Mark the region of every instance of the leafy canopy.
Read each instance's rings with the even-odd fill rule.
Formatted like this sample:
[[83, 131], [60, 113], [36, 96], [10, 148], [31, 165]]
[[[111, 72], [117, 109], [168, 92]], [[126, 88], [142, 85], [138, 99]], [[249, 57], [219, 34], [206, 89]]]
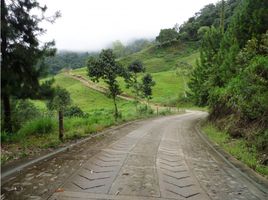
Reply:
[[168, 29], [161, 29], [159, 34], [156, 38], [156, 41], [160, 43], [161, 44], [167, 43], [177, 39], [178, 35], [178, 34], [175, 28], [172, 28]]
[[[41, 47], [39, 43], [38, 36], [44, 34], [45, 30], [40, 27], [40, 22], [45, 21], [54, 22], [56, 18], [61, 15], [58, 11], [54, 16], [48, 17], [44, 16], [47, 9], [47, 6], [42, 6], [35, 0], [15, 0], [6, 2], [5, 0], [1, 0], [1, 35], [2, 41], [1, 48], [2, 58], [1, 81], [2, 86], [1, 94], [17, 96], [18, 98], [24, 97], [26, 98], [35, 95], [39, 88], [39, 84], [38, 79], [41, 75], [45, 67], [40, 60], [44, 59], [44, 57], [53, 55], [55, 53], [55, 49], [53, 49], [54, 42], [47, 42]], [[31, 11], [35, 11], [33, 15]]]
[[98, 57], [90, 57], [87, 63], [88, 72], [88, 76], [94, 81], [98, 82], [100, 78], [108, 85], [109, 93], [109, 97], [110, 95], [113, 99], [115, 108], [115, 116], [116, 120], [119, 115], [116, 102], [116, 96], [120, 94], [121, 92], [120, 87], [119, 89], [119, 84], [116, 78], [120, 76], [125, 76], [125, 71], [123, 67], [119, 64], [116, 62], [114, 52], [110, 49], [105, 49], [107, 50], [102, 50]]
[[141, 97], [142, 97], [142, 92], [141, 87], [142, 89], [142, 85], [138, 80], [138, 73], [142, 73], [145, 72], [145, 68], [140, 60], [135, 60], [128, 66], [128, 70], [125, 77], [126, 87], [128, 88], [132, 88], [132, 92], [134, 93], [136, 101], [137, 103], [138, 98]]

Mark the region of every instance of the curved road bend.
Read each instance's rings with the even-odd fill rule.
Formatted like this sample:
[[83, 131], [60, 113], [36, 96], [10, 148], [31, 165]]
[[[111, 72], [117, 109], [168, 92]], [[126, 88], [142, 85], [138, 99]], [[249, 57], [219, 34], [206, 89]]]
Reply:
[[[261, 200], [267, 199], [265, 193], [238, 173], [234, 168], [229, 165], [204, 142], [196, 131], [195, 126], [198, 121], [206, 116], [204, 112], [193, 111], [185, 114], [165, 117], [137, 122], [108, 134], [102, 138], [96, 139], [85, 144], [37, 166], [32, 167], [17, 177], [10, 180], [2, 186], [2, 191], [8, 199], [41, 199], [60, 200], [69, 199], [86, 200], [100, 199], [104, 200], [117, 199], [127, 200], [154, 199], [158, 200], [169, 199], [207, 200], [211, 199], [232, 200], [236, 199]], [[13, 191], [14, 186], [21, 189]]]

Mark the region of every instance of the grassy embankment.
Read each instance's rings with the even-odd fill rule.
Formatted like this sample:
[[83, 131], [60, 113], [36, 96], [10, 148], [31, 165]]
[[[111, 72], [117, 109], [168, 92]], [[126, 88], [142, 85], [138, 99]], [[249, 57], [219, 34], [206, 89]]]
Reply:
[[249, 146], [247, 142], [244, 138], [232, 138], [227, 132], [223, 131], [221, 131], [212, 124], [213, 123], [208, 123], [208, 122], [204, 124], [202, 128], [203, 132], [207, 135], [210, 140], [214, 142], [220, 146], [226, 151], [232, 155], [237, 159], [241, 161], [251, 168], [255, 170], [257, 172], [263, 175], [267, 178], [268, 176], [268, 166], [267, 166], [260, 164], [259, 154], [257, 150], [256, 146], [252, 145]]

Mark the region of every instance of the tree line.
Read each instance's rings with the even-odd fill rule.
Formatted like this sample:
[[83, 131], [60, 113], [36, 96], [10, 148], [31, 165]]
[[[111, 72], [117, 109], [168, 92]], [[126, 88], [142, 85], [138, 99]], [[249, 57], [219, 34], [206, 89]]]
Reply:
[[[217, 121], [228, 118], [227, 122], [228, 131], [234, 136], [243, 136], [255, 142], [259, 134], [264, 139], [261, 148], [267, 148], [268, 140], [267, 134], [268, 122], [268, 1], [256, 0], [241, 0], [237, 6], [231, 19], [227, 22], [222, 22], [221, 26], [210, 26], [205, 33], [201, 41], [200, 54], [200, 58], [192, 74], [189, 86], [191, 90], [190, 94], [193, 101], [200, 106], [209, 106], [210, 110], [210, 118]], [[226, 15], [227, 10], [226, 3], [222, 0], [222, 16]], [[245, 130], [255, 126], [255, 133], [246, 134]], [[222, 21], [226, 20], [225, 17]]]
[[44, 59], [44, 63], [47, 67], [45, 68], [47, 69], [44, 74], [44, 76], [48, 75], [49, 74], [57, 74], [60, 70], [65, 69], [75, 69], [79, 68], [84, 67], [87, 60], [90, 55], [94, 56], [95, 55], [98, 53], [79, 52], [61, 51], [57, 53], [52, 57], [47, 57]]
[[235, 9], [241, 0], [228, 0], [224, 2], [224, 12], [225, 13], [221, 12], [222, 8], [222, 2], [220, 1], [215, 4], [209, 4], [205, 6], [197, 13], [182, 24], [175, 24], [173, 28], [161, 29], [159, 34], [156, 38], [156, 42], [161, 45], [170, 43], [175, 40], [183, 42], [188, 42], [192, 41], [196, 42], [201, 40], [205, 32], [212, 26], [216, 27], [220, 27], [222, 22], [225, 29], [226, 29], [230, 22]]

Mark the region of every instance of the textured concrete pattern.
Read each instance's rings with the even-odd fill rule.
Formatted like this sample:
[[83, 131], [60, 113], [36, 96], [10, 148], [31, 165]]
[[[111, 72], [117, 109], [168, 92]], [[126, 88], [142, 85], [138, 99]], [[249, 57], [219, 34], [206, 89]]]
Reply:
[[[247, 186], [228, 173], [228, 166], [222, 166], [213, 156], [208, 147], [200, 142], [200, 139], [192, 128], [193, 121], [205, 114], [202, 113], [168, 117], [161, 119], [157, 119], [131, 132], [116, 142], [110, 145], [91, 159], [72, 177], [63, 185], [64, 193], [55, 193], [50, 200], [63, 199], [149, 199], [183, 199], [196, 200], [219, 199], [262, 199], [251, 192]], [[222, 168], [227, 167], [227, 170]]]
[[[54, 168], [48, 169], [50, 173], [46, 173], [46, 166], [38, 166], [44, 171], [39, 173], [39, 178], [36, 171], [29, 169], [20, 179], [16, 178], [3, 186], [8, 190], [16, 185], [19, 186], [31, 177], [31, 179], [21, 192], [16, 190], [14, 194], [5, 192], [7, 199], [21, 199], [80, 200], [91, 200], [95, 199], [102, 200], [122, 199], [123, 200], [165, 200], [169, 199], [188, 200], [208, 200], [212, 199], [229, 200], [243, 199], [254, 200], [263, 200], [267, 199], [266, 192], [261, 190], [254, 184], [240, 174], [220, 157], [200, 137], [195, 128], [196, 123], [205, 117], [206, 113], [195, 111], [180, 115], [169, 116], [160, 118], [143, 121], [110, 133], [112, 135], [107, 134], [106, 138], [101, 138], [93, 143], [84, 145], [52, 160], [54, 166], [59, 164], [64, 170], [65, 176], [60, 179], [55, 179], [56, 184], [52, 181], [47, 181], [61, 172], [59, 171], [53, 173]], [[48, 190], [46, 194], [32, 191], [34, 186], [41, 183], [36, 181], [42, 181], [46, 184], [50, 183], [50, 187], [55, 189]], [[60, 158], [64, 158], [59, 161], [56, 160]]]

